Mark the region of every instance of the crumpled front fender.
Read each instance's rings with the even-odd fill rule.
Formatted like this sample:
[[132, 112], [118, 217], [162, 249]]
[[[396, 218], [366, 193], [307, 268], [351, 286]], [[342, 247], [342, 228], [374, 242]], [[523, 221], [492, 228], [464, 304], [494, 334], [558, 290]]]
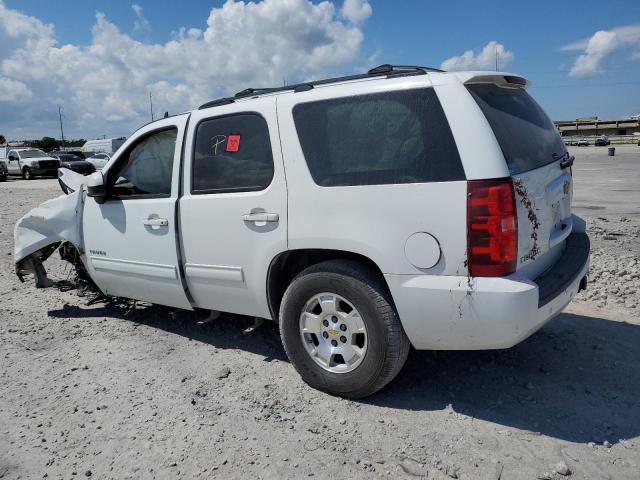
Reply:
[[36, 267], [50, 256], [60, 242], [68, 241], [74, 245], [80, 253], [84, 252], [82, 234], [82, 216], [85, 194], [82, 188], [67, 195], [63, 195], [47, 201], [30, 211], [17, 222], [14, 229], [14, 257], [16, 268], [16, 274], [22, 279], [23, 274], [36, 273]]

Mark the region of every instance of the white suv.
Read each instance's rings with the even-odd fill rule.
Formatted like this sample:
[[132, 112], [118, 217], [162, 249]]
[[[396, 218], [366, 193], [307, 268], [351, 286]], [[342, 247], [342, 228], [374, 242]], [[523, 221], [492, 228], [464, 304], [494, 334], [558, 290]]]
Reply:
[[[505, 349], [523, 340], [560, 312], [586, 283], [590, 245], [582, 221], [571, 214], [572, 162], [553, 124], [526, 91], [527, 81], [511, 74], [491, 72], [443, 72], [425, 68], [383, 65], [365, 74], [271, 89], [247, 89], [232, 97], [211, 102], [192, 112], [158, 120], [132, 135], [103, 169], [69, 190], [75, 193], [49, 202], [21, 220], [16, 229], [17, 273], [33, 273], [57, 241], [73, 242], [91, 279], [106, 294], [188, 309], [199, 308], [277, 320], [288, 358], [306, 382], [317, 388], [341, 396], [360, 397], [372, 394], [392, 380], [402, 368], [411, 345], [417, 349]], [[30, 235], [42, 225], [41, 216], [49, 219], [46, 232], [39, 236]], [[61, 182], [73, 183], [73, 173], [62, 171]], [[63, 208], [48, 208], [57, 202], [67, 205]]]

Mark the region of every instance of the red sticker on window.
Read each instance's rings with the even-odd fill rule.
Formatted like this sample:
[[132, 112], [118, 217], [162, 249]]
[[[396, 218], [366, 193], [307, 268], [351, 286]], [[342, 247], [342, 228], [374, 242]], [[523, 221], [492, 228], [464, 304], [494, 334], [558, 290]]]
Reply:
[[241, 136], [239, 135], [230, 135], [227, 137], [226, 150], [228, 152], [238, 152], [239, 149]]

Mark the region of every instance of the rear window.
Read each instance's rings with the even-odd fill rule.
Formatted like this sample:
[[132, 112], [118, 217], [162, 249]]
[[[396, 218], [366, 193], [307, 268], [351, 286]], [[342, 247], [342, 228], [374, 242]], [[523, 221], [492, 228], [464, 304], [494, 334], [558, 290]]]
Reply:
[[522, 89], [502, 88], [492, 84], [472, 84], [467, 87], [486, 117], [494, 133], [504, 155], [511, 175], [535, 169], [554, 162], [554, 154], [563, 155], [566, 150], [562, 141], [554, 125], [541, 108], [526, 91]]
[[298, 104], [293, 109], [294, 121], [308, 167], [315, 183], [324, 187], [384, 184], [396, 184], [464, 180], [464, 172], [453, 136], [437, 96], [431, 88], [379, 93]]

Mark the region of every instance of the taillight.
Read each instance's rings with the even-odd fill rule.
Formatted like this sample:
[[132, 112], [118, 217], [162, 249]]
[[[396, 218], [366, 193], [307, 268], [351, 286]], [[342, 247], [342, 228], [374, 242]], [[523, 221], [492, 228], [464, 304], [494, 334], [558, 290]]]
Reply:
[[517, 264], [518, 237], [517, 230], [517, 219], [513, 186], [510, 178], [490, 180], [468, 180], [467, 213], [468, 249], [468, 267], [470, 276], [487, 277], [504, 276], [514, 272]]

